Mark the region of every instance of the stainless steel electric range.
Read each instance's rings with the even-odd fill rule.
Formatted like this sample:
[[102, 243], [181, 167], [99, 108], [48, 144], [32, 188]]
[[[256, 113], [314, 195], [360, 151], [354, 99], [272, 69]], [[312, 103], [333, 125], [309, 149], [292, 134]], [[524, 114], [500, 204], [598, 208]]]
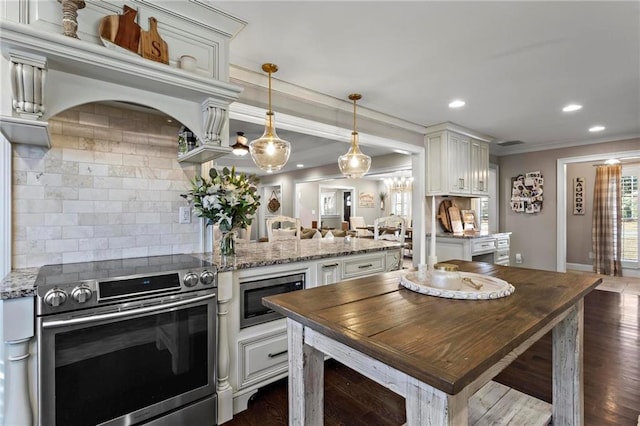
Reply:
[[214, 265], [189, 255], [161, 256], [43, 266], [36, 281], [37, 291], [36, 303], [38, 362], [38, 417], [40, 426], [109, 425], [213, 425], [216, 421], [215, 370], [217, 271]]

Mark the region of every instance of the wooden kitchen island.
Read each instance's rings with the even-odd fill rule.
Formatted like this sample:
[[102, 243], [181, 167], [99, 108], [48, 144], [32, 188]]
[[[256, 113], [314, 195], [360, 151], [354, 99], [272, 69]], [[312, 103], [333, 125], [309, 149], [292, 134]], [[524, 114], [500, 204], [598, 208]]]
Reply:
[[[582, 355], [583, 349], [583, 298], [600, 283], [602, 279], [576, 274], [568, 274], [463, 261], [453, 261], [463, 271], [491, 275], [515, 285], [515, 292], [506, 298], [479, 301], [444, 299], [416, 293], [399, 286], [399, 278], [406, 272], [398, 271], [317, 288], [263, 298], [265, 305], [287, 316], [289, 348], [289, 423], [293, 425], [315, 425], [323, 423], [323, 361], [326, 354], [406, 398], [407, 425], [464, 425], [479, 418], [468, 409], [470, 398], [519, 355], [553, 328], [553, 395], [552, 420], [554, 425], [583, 425]], [[528, 420], [524, 424], [536, 424]]]

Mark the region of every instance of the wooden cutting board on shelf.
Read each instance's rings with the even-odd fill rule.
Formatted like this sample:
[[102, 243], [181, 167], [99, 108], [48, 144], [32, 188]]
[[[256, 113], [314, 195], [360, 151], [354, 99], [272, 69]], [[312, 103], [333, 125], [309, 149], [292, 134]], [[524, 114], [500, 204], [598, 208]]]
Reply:
[[111, 15], [103, 17], [100, 22], [99, 31], [100, 37], [104, 44], [110, 47], [116, 46], [125, 49], [138, 55], [141, 31], [139, 26], [135, 21], [137, 14], [137, 10], [124, 5], [122, 15]]
[[451, 223], [449, 217], [448, 209], [452, 206], [452, 202], [449, 200], [443, 200], [439, 205], [437, 216], [436, 216], [440, 222], [442, 226], [446, 232], [453, 232], [451, 227]]
[[455, 206], [453, 206], [448, 209], [453, 234], [454, 233], [462, 233], [464, 230], [461, 216], [459, 208]]
[[157, 19], [153, 17], [149, 17], [149, 31], [141, 31], [140, 44], [140, 55], [144, 58], [163, 63], [169, 64], [168, 46], [166, 42], [162, 39], [157, 30]]

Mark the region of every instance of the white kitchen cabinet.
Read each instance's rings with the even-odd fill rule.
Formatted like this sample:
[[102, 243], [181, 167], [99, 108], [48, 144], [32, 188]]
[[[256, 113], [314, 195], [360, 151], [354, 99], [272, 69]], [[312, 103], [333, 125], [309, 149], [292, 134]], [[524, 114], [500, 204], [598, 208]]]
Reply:
[[239, 347], [241, 380], [238, 388], [243, 388], [286, 372], [288, 367], [288, 347], [286, 329], [283, 331], [279, 331], [244, 340], [238, 342]]
[[378, 252], [369, 254], [348, 257], [344, 259], [343, 264], [342, 279], [349, 279], [373, 274], [385, 271], [385, 252]]
[[342, 261], [338, 260], [331, 260], [317, 263], [317, 272], [318, 276], [317, 285], [319, 286], [331, 284], [338, 282], [341, 278], [342, 270]]
[[488, 194], [489, 143], [488, 142], [491, 138], [450, 123], [445, 123], [440, 125], [429, 127], [425, 139], [425, 145], [427, 158], [426, 177], [426, 195], [434, 195], [483, 196]]

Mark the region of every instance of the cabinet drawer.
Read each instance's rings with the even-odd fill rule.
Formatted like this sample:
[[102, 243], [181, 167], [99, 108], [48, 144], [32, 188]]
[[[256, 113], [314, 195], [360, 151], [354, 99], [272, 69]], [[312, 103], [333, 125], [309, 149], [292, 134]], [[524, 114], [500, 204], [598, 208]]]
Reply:
[[385, 270], [385, 252], [381, 252], [375, 254], [363, 256], [355, 256], [344, 260], [343, 274], [343, 278], [350, 278], [368, 275], [375, 273], [382, 272]]
[[501, 263], [505, 261], [505, 259], [507, 263], [509, 262], [510, 252], [508, 248], [506, 249], [498, 249], [495, 255], [495, 263]]
[[241, 388], [264, 380], [268, 378], [287, 371], [288, 365], [288, 347], [286, 330], [277, 333], [261, 336], [257, 338], [239, 341], [240, 369], [241, 378], [240, 383]]
[[472, 242], [472, 254], [488, 252], [492, 251], [496, 249], [496, 239], [481, 239]]
[[497, 242], [497, 248], [499, 249], [504, 248], [508, 248], [510, 245], [510, 241], [507, 237], [506, 239], [498, 239]]

